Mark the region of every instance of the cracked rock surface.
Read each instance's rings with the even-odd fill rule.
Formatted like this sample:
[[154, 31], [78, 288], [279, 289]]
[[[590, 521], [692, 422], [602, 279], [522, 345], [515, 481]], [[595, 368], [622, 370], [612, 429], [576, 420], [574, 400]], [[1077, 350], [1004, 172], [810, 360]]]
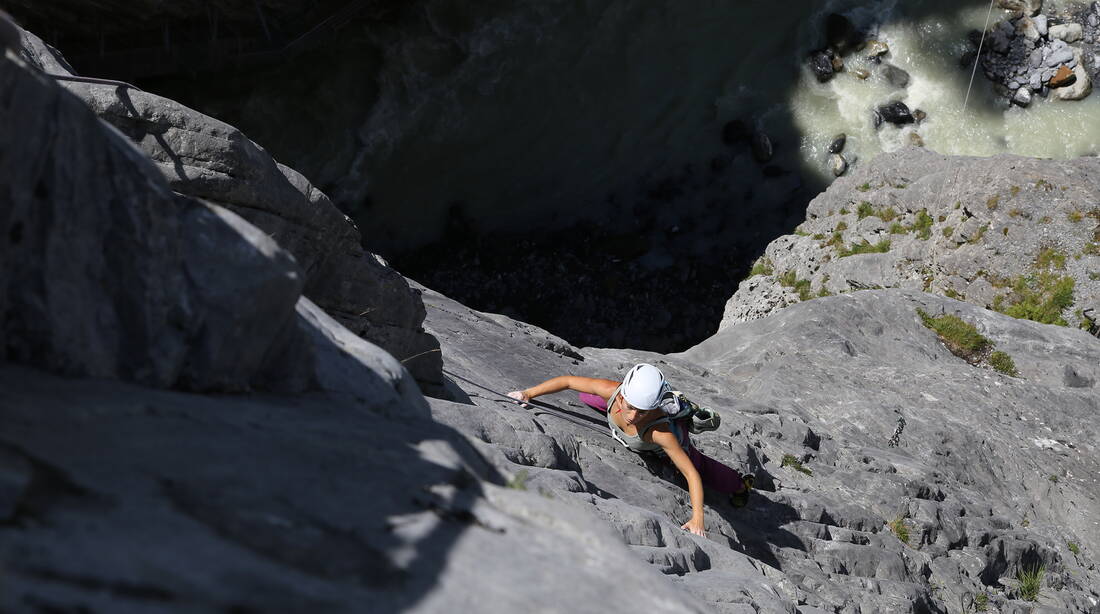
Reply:
[[[760, 320], [733, 325], [686, 353], [666, 356], [621, 350], [576, 349], [568, 355], [545, 343], [545, 333], [503, 317], [475, 312], [426, 289], [427, 328], [441, 340], [456, 402], [430, 400], [434, 418], [470, 436], [484, 456], [518, 487], [601, 515], [639, 556], [667, 575], [671, 582], [722, 612], [964, 612], [980, 593], [999, 611], [1028, 611], [1034, 604], [1020, 600], [1013, 583], [1018, 570], [1045, 564], [1046, 579], [1039, 603], [1053, 611], [1090, 612], [1097, 604], [1095, 555], [1100, 515], [1095, 417], [1100, 407], [1095, 389], [1067, 386], [1062, 375], [1067, 367], [1094, 381], [1100, 376], [1100, 342], [1081, 331], [1017, 320], [964, 303], [924, 293], [898, 290], [864, 291], [797, 304]], [[741, 470], [756, 472], [760, 491], [745, 509], [734, 509], [709, 493], [706, 508], [707, 539], [696, 538], [678, 528], [690, 513], [684, 489], [668, 471], [652, 474], [641, 460], [607, 436], [605, 420], [567, 393], [541, 397], [527, 410], [497, 395], [564, 373], [613, 378], [642, 359], [658, 364], [677, 388], [723, 413], [722, 428], [693, 438], [700, 450]], [[950, 353], [916, 315], [916, 309], [961, 315], [1015, 357], [1021, 376], [1016, 378], [972, 366]], [[806, 473], [783, 461], [797, 460]]]

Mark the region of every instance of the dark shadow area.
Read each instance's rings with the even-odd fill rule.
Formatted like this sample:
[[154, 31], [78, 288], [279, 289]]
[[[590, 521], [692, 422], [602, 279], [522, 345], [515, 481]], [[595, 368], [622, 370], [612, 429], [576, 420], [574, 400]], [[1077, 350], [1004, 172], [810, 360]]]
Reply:
[[[827, 186], [798, 156], [803, 134], [790, 105], [807, 65], [794, 49], [823, 47], [826, 24], [811, 24], [806, 34], [787, 30], [777, 34], [791, 50], [791, 64], [759, 76], [779, 93], [774, 100], [759, 100], [732, 113], [719, 108], [688, 159], [665, 160], [666, 151], [622, 151], [621, 158], [660, 159], [652, 171], [625, 178], [634, 184], [630, 190], [588, 195], [587, 220], [570, 226], [555, 222], [544, 228], [518, 217], [489, 232], [467, 212], [483, 204], [475, 196], [455, 196], [451, 202], [382, 202], [368, 187], [364, 198], [343, 184], [343, 171], [364, 145], [357, 131], [378, 101], [381, 84], [372, 81], [388, 51], [363, 33], [376, 27], [424, 29], [423, 4], [378, 1], [348, 17], [340, 33], [315, 41], [308, 51], [260, 67], [200, 64], [163, 73], [148, 73], [140, 85], [234, 124], [284, 162], [307, 175], [360, 224], [366, 248], [383, 254], [399, 271], [475, 309], [502, 313], [547, 329], [578, 346], [625, 347], [663, 352], [682, 351], [715, 332], [724, 306], [765, 246], [779, 235], [791, 233], [804, 216], [807, 203]], [[340, 11], [348, 3], [331, 0], [308, 12], [244, 10], [196, 14], [100, 26], [101, 37], [52, 25], [53, 37], [80, 70], [95, 71], [98, 48], [131, 37], [140, 44], [168, 46], [197, 37], [216, 41], [229, 36], [284, 44], [310, 25]], [[442, 235], [427, 247], [401, 235], [420, 231], [379, 223], [379, 210], [393, 207], [449, 210]], [[95, 24], [95, 14], [70, 2], [47, 9], [18, 1], [12, 11], [40, 21], [67, 11]], [[441, 143], [442, 151], [410, 180], [432, 182], [446, 175], [430, 164], [445, 164], [470, 146], [465, 143]], [[904, 18], [917, 21], [959, 6], [934, 1], [905, 3]], [[765, 161], [755, 162], [751, 144], [754, 123], [762, 120], [774, 154]], [[438, 54], [440, 80], [462, 64], [465, 51], [441, 47], [423, 53]], [[578, 118], [576, 140], [577, 149], [597, 149], [615, 141], [613, 134], [585, 134]], [[500, 182], [523, 181], [537, 170], [499, 159]], [[458, 10], [441, 22], [460, 33], [484, 16]], [[484, 103], [507, 117], [514, 100], [487, 97]], [[968, 112], [997, 114], [1001, 110], [972, 100]], [[952, 87], [965, 89], [970, 72], [959, 66]], [[806, 3], [791, 6], [809, 17], [821, 7]], [[346, 88], [338, 99], [321, 96], [335, 85]], [[587, 118], [590, 110], [578, 105], [572, 117]], [[357, 61], [362, 68], [357, 79], [346, 78]], [[581, 21], [598, 16], [579, 13], [568, 18]], [[737, 62], [725, 59], [731, 74], [739, 69]], [[546, 117], [525, 117], [528, 123], [546, 122]], [[443, 214], [425, 213], [429, 225]], [[685, 84], [663, 83], [660, 90]], [[715, 101], [724, 95], [716, 85]]]

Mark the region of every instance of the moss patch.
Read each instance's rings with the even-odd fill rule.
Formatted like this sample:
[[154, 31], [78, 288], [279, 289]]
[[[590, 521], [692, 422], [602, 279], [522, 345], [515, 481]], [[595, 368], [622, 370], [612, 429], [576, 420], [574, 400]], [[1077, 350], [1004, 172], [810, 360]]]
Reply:
[[1011, 294], [997, 296], [994, 300], [992, 309], [1017, 318], [1026, 319], [1042, 323], [1067, 326], [1068, 322], [1062, 317], [1062, 312], [1074, 303], [1075, 282], [1071, 277], [1054, 275], [1046, 270], [1037, 274], [1018, 277], [1013, 280]]
[[838, 257], [844, 257], [861, 254], [874, 253], [885, 253], [889, 251], [891, 246], [891, 241], [885, 239], [875, 244], [872, 244], [865, 240], [848, 248], [842, 247], [839, 252]]

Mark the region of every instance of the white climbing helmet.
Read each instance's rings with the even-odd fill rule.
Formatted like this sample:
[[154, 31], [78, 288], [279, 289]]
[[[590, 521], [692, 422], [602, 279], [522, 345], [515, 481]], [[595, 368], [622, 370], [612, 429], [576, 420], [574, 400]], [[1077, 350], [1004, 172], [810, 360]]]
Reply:
[[644, 363], [633, 366], [627, 373], [621, 387], [621, 394], [628, 404], [640, 410], [650, 410], [658, 408], [661, 404], [662, 397], [667, 387], [663, 373], [657, 367]]

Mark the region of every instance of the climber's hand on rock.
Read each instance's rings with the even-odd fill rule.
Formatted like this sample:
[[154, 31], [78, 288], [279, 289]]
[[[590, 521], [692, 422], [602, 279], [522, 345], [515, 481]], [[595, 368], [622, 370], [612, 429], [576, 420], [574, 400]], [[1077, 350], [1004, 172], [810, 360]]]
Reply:
[[529, 407], [528, 402], [531, 398], [523, 391], [512, 391], [507, 394], [507, 396], [513, 399], [524, 407]]

